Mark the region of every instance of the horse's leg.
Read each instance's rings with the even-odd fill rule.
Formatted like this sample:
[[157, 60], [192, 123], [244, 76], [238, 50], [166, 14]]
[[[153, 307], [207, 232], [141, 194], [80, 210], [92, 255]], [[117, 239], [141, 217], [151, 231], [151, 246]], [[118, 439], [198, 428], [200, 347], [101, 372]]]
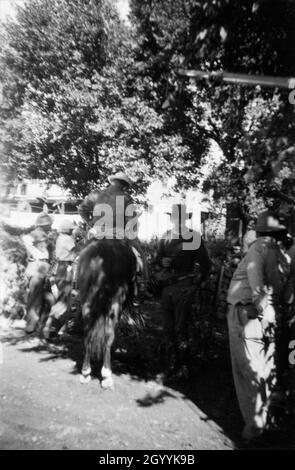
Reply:
[[118, 320], [119, 316], [122, 306], [123, 299], [123, 295], [120, 289], [117, 294], [113, 300], [108, 314], [105, 320], [105, 335], [103, 349], [103, 366], [101, 371], [102, 379], [101, 386], [104, 388], [113, 388], [114, 386], [111, 367], [111, 347], [113, 343], [115, 334], [115, 327]]
[[113, 318], [114, 312], [113, 314], [114, 307], [112, 304], [111, 310], [108, 316], [105, 320], [105, 335], [103, 347], [103, 365], [101, 370], [101, 374], [102, 378], [101, 385], [104, 388], [113, 388], [114, 384], [113, 385], [113, 380], [111, 368], [111, 348], [114, 338], [114, 333], [115, 323]]
[[80, 383], [84, 384], [90, 382], [91, 378], [91, 367], [90, 363], [91, 355], [91, 337], [90, 320], [89, 316], [90, 312], [89, 306], [86, 302], [82, 307], [82, 312], [84, 324], [84, 356], [82, 368], [80, 378]]

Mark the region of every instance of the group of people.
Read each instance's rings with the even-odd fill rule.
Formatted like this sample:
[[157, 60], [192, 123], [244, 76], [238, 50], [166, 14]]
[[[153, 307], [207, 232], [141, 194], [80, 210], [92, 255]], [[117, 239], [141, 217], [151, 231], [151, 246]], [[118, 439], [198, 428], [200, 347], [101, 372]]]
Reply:
[[26, 270], [26, 274], [29, 281], [28, 290], [26, 321], [26, 333], [33, 333], [38, 327], [42, 325], [44, 338], [49, 339], [51, 333], [58, 330], [67, 320], [70, 306], [73, 283], [74, 264], [78, 255], [79, 239], [75, 237], [77, 230], [72, 222], [67, 219], [62, 220], [59, 225], [57, 232], [52, 230], [53, 219], [46, 213], [41, 213], [36, 220], [36, 228], [28, 234], [23, 235], [23, 241], [28, 253], [28, 265]]
[[[266, 211], [259, 215], [254, 231], [247, 233], [244, 239], [244, 254], [232, 278], [227, 297], [228, 307], [227, 316], [233, 376], [238, 400], [245, 425], [243, 436], [248, 442], [258, 438], [268, 429], [277, 423], [273, 404], [286, 394], [286, 372], [288, 368], [288, 342], [292, 337], [290, 314], [294, 300], [294, 291], [295, 258], [285, 244], [287, 229], [281, 224], [276, 214]], [[150, 275], [142, 248], [137, 236], [137, 212], [128, 191], [132, 182], [127, 175], [121, 172], [109, 178], [110, 185], [104, 190], [91, 192], [79, 207], [79, 212], [88, 228], [85, 238], [113, 238], [126, 239], [134, 251], [145, 289], [154, 292], [156, 288], [161, 305], [167, 362], [167, 375], [187, 376], [189, 359], [188, 326], [192, 312], [192, 306], [196, 292], [209, 274], [211, 262], [204, 242], [199, 234], [186, 225], [192, 214], [188, 213], [184, 204], [174, 204], [170, 213], [172, 228], [162, 238], [152, 263], [154, 275]], [[38, 215], [35, 229], [23, 237], [30, 259], [27, 269], [29, 284], [26, 321], [26, 329], [28, 333], [35, 331], [43, 312], [47, 318], [43, 334], [47, 339], [56, 332], [67, 319], [70, 306], [76, 260], [81, 248], [77, 230], [67, 219], [60, 224], [58, 236], [52, 234], [52, 218], [45, 213]], [[56, 261], [53, 274], [51, 268], [53, 256]]]
[[[199, 234], [187, 227], [187, 223], [192, 214], [187, 212], [184, 204], [174, 204], [170, 213], [172, 229], [163, 236], [157, 253], [152, 263], [157, 274], [156, 281], [160, 287], [160, 292], [166, 349], [166, 356], [169, 360], [167, 366], [170, 374], [187, 374], [188, 343], [187, 338], [187, 326], [196, 285], [201, 283], [209, 273], [210, 261], [205, 245]], [[68, 318], [70, 308], [74, 273], [79, 252], [83, 246], [83, 240], [77, 236], [81, 230], [66, 219], [62, 220], [58, 226], [57, 232], [52, 230], [53, 220], [49, 214], [43, 212], [36, 218], [35, 228], [29, 233], [22, 236], [29, 255], [29, 262], [26, 272], [29, 282], [26, 321], [26, 333], [33, 333], [39, 325], [43, 325], [43, 335], [47, 339], [55, 335]], [[128, 241], [136, 257], [139, 275], [137, 281], [138, 288], [143, 294], [141, 298], [152, 296], [154, 279], [149, 274], [148, 264], [137, 233], [138, 212], [128, 192], [132, 182], [125, 173], [120, 172], [109, 177], [109, 185], [106, 189], [94, 191], [83, 200], [78, 209], [87, 229], [82, 236], [84, 242], [92, 238], [102, 239], [106, 238], [123, 239]], [[41, 317], [47, 319], [45, 327]]]
[[[92, 238], [102, 239], [107, 238], [128, 239], [136, 257], [138, 269], [143, 279], [142, 285], [146, 286], [148, 279], [147, 264], [137, 237], [136, 227], [138, 216], [136, 209], [128, 193], [128, 188], [132, 182], [126, 174], [120, 172], [109, 177], [109, 185], [106, 189], [90, 193], [80, 205], [78, 209], [84, 223], [85, 230], [73, 224], [70, 220], [65, 218], [58, 225], [57, 230], [52, 230], [53, 218], [47, 213], [42, 213], [37, 217], [34, 230], [22, 236], [25, 245], [29, 256], [29, 261], [26, 274], [29, 281], [26, 320], [26, 333], [32, 333], [42, 326], [42, 335], [47, 339], [53, 338], [69, 318], [74, 283], [79, 253], [87, 241]], [[130, 227], [128, 232], [128, 223]]]

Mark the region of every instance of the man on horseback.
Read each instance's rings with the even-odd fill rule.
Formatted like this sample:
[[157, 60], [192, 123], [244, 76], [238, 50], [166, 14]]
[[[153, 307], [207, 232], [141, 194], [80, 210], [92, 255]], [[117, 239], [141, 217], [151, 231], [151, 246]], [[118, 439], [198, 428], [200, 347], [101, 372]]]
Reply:
[[86, 383], [90, 380], [91, 368], [90, 358], [94, 357], [98, 360], [102, 359], [101, 382], [102, 387], [107, 388], [113, 386], [111, 366], [111, 348], [115, 335], [115, 328], [123, 309], [131, 305], [133, 301], [137, 267], [140, 261], [139, 244], [136, 236], [137, 214], [133, 203], [127, 191], [131, 184], [131, 179], [125, 174], [120, 172], [108, 178], [111, 185], [104, 190], [92, 192], [82, 203], [79, 208], [79, 213], [91, 228], [88, 233], [89, 242], [82, 251], [79, 258], [78, 271], [78, 283], [81, 302], [84, 331], [84, 358], [81, 373], [81, 383]]
[[[113, 217], [106, 221], [107, 229], [109, 230], [118, 228], [120, 227], [116, 227], [116, 217], [118, 209], [117, 201], [119, 197], [121, 203], [119, 207], [125, 211], [126, 207], [133, 204], [131, 197], [129, 196], [127, 192], [132, 183], [129, 177], [124, 172], [119, 172], [118, 174], [112, 175], [108, 178], [110, 185], [104, 190], [97, 190], [90, 193], [84, 200], [78, 208], [80, 216], [86, 221], [88, 225], [93, 227], [101, 218], [102, 214], [101, 207], [103, 205], [107, 205], [112, 209]], [[99, 224], [95, 225], [98, 229]], [[124, 226], [119, 228], [124, 228]]]
[[137, 237], [137, 225], [138, 215], [134, 204], [128, 192], [128, 190], [132, 184], [131, 179], [122, 171], [108, 177], [109, 185], [106, 189], [94, 191], [87, 196], [78, 208], [80, 216], [84, 219], [91, 228], [88, 233], [89, 238], [93, 237], [99, 239], [113, 239], [128, 240], [136, 256], [139, 270], [141, 270], [145, 281], [147, 281], [148, 273], [145, 259]]

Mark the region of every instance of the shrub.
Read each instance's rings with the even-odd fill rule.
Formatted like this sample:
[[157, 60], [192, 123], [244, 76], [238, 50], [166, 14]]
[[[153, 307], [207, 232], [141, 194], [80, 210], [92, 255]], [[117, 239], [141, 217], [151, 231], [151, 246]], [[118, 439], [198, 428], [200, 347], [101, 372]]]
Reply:
[[11, 318], [22, 318], [25, 310], [26, 296], [26, 287], [27, 283], [25, 275], [25, 270], [27, 262], [27, 257], [26, 250], [19, 236], [13, 236], [7, 233], [0, 227], [0, 264], [1, 268], [0, 273], [0, 314], [3, 314]]

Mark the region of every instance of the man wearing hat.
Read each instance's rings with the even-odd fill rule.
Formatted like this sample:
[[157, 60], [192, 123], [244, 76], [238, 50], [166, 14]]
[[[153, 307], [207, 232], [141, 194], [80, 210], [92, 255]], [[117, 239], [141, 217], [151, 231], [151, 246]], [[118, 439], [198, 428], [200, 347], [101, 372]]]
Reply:
[[74, 224], [69, 218], [65, 218], [60, 221], [58, 229], [59, 234], [56, 241], [55, 255], [57, 263], [55, 279], [55, 283], [57, 291], [56, 300], [52, 307], [45, 326], [43, 330], [43, 334], [46, 339], [55, 334], [56, 334], [66, 321], [69, 313], [71, 297], [73, 277], [73, 264], [77, 254], [76, 246], [74, 238], [72, 234], [74, 229]]
[[45, 300], [49, 303], [53, 302], [49, 282], [47, 278], [54, 249], [54, 237], [51, 231], [53, 220], [47, 213], [44, 212], [39, 214], [36, 220], [34, 229], [29, 234], [23, 235], [22, 239], [27, 250], [29, 258], [29, 262], [26, 270], [26, 274], [29, 280], [29, 289], [27, 302], [26, 329], [27, 333], [32, 333], [37, 327]]
[[112, 237], [115, 236], [116, 230], [124, 230], [127, 222], [125, 212], [127, 207], [133, 206], [132, 200], [127, 191], [130, 187], [132, 183], [129, 177], [122, 171], [108, 177], [110, 185], [104, 190], [98, 190], [91, 193], [86, 197], [79, 207], [79, 215], [91, 226], [96, 227], [97, 231], [103, 226], [104, 231]]
[[98, 191], [94, 191], [86, 197], [79, 207], [79, 214], [92, 228], [89, 232], [90, 235], [100, 239], [109, 238], [128, 239], [131, 245], [134, 250], [145, 281], [148, 279], [148, 275], [147, 264], [144, 255], [137, 237], [137, 223], [138, 215], [131, 197], [129, 196], [128, 191], [132, 183], [131, 179], [122, 171], [108, 177], [110, 185], [104, 190]]
[[290, 270], [289, 261], [280, 248], [279, 243], [286, 235], [286, 227], [280, 224], [278, 216], [270, 211], [264, 211], [258, 217], [255, 229], [257, 239], [252, 241], [246, 254], [239, 264], [233, 276], [229, 289], [227, 298], [228, 304], [228, 322], [232, 367], [235, 386], [242, 415], [245, 422], [243, 437], [248, 442], [261, 436], [267, 427], [269, 416], [269, 404], [280, 375], [277, 342], [277, 332], [278, 316], [282, 306], [289, 302], [288, 288], [288, 278]]
[[200, 285], [209, 273], [211, 263], [204, 243], [199, 233], [188, 228], [186, 222], [193, 214], [187, 213], [185, 204], [173, 204], [170, 214], [172, 227], [161, 239], [155, 263], [161, 268], [163, 288], [161, 298], [161, 302], [166, 349], [167, 369], [168, 374], [180, 379], [187, 375], [188, 371], [188, 326], [192, 305], [196, 291], [196, 284]]

